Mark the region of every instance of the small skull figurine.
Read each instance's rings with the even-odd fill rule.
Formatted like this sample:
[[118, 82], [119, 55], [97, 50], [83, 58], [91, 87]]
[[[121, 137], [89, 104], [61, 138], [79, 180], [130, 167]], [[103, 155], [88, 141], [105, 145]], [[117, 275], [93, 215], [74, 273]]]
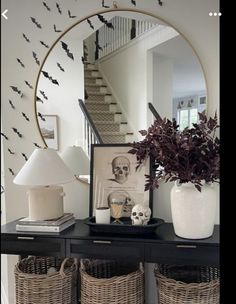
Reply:
[[131, 216], [132, 224], [135, 225], [147, 225], [149, 220], [150, 220], [151, 213], [151, 209], [147, 206], [145, 206], [141, 204], [136, 204], [132, 209]]

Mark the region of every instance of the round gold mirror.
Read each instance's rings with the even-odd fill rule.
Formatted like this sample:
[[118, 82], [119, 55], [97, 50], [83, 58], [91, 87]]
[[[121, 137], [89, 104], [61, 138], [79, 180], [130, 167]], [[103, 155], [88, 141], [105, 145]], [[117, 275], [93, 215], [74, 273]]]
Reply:
[[152, 104], [160, 116], [170, 118], [175, 117], [182, 128], [190, 125], [198, 120], [198, 112], [205, 111], [207, 94], [206, 84], [203, 70], [198, 57], [188, 41], [173, 27], [155, 16], [136, 10], [117, 10], [103, 11], [87, 17], [74, 24], [59, 37], [48, 52], [41, 66], [37, 80], [35, 94], [35, 111], [40, 132], [45, 145], [61, 152], [67, 147], [75, 145], [80, 146], [88, 153], [90, 144], [97, 139], [91, 131], [83, 112], [79, 104], [81, 100], [104, 143], [115, 143], [128, 142], [139, 139], [139, 130], [146, 129], [153, 119], [153, 115], [148, 107], [148, 103]]

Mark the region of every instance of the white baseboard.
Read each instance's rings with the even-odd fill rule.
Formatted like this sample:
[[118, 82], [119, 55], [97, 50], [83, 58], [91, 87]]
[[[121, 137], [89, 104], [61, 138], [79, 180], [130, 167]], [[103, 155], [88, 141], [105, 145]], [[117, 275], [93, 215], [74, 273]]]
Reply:
[[1, 282], [1, 304], [9, 304], [6, 293], [4, 287], [2, 280]]

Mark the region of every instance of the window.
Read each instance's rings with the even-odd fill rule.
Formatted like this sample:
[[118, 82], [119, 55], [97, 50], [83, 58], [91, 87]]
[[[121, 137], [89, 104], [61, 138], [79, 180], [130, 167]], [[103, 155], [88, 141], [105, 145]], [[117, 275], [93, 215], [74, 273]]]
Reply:
[[193, 123], [197, 123], [198, 121], [198, 109], [196, 108], [191, 108], [187, 109], [179, 109], [177, 112], [177, 122], [179, 125], [179, 129], [182, 130], [187, 127], [191, 128]]

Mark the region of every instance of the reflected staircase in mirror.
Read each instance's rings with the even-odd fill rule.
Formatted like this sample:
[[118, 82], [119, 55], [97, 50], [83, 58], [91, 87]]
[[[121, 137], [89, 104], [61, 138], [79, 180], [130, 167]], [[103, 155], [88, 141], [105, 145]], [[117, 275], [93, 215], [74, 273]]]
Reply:
[[134, 141], [133, 132], [129, 130], [128, 124], [119, 108], [119, 106], [113, 95], [111, 94], [109, 89], [101, 75], [95, 63], [84, 62], [84, 75], [85, 97], [85, 106], [102, 140], [103, 143], [125, 143]]

